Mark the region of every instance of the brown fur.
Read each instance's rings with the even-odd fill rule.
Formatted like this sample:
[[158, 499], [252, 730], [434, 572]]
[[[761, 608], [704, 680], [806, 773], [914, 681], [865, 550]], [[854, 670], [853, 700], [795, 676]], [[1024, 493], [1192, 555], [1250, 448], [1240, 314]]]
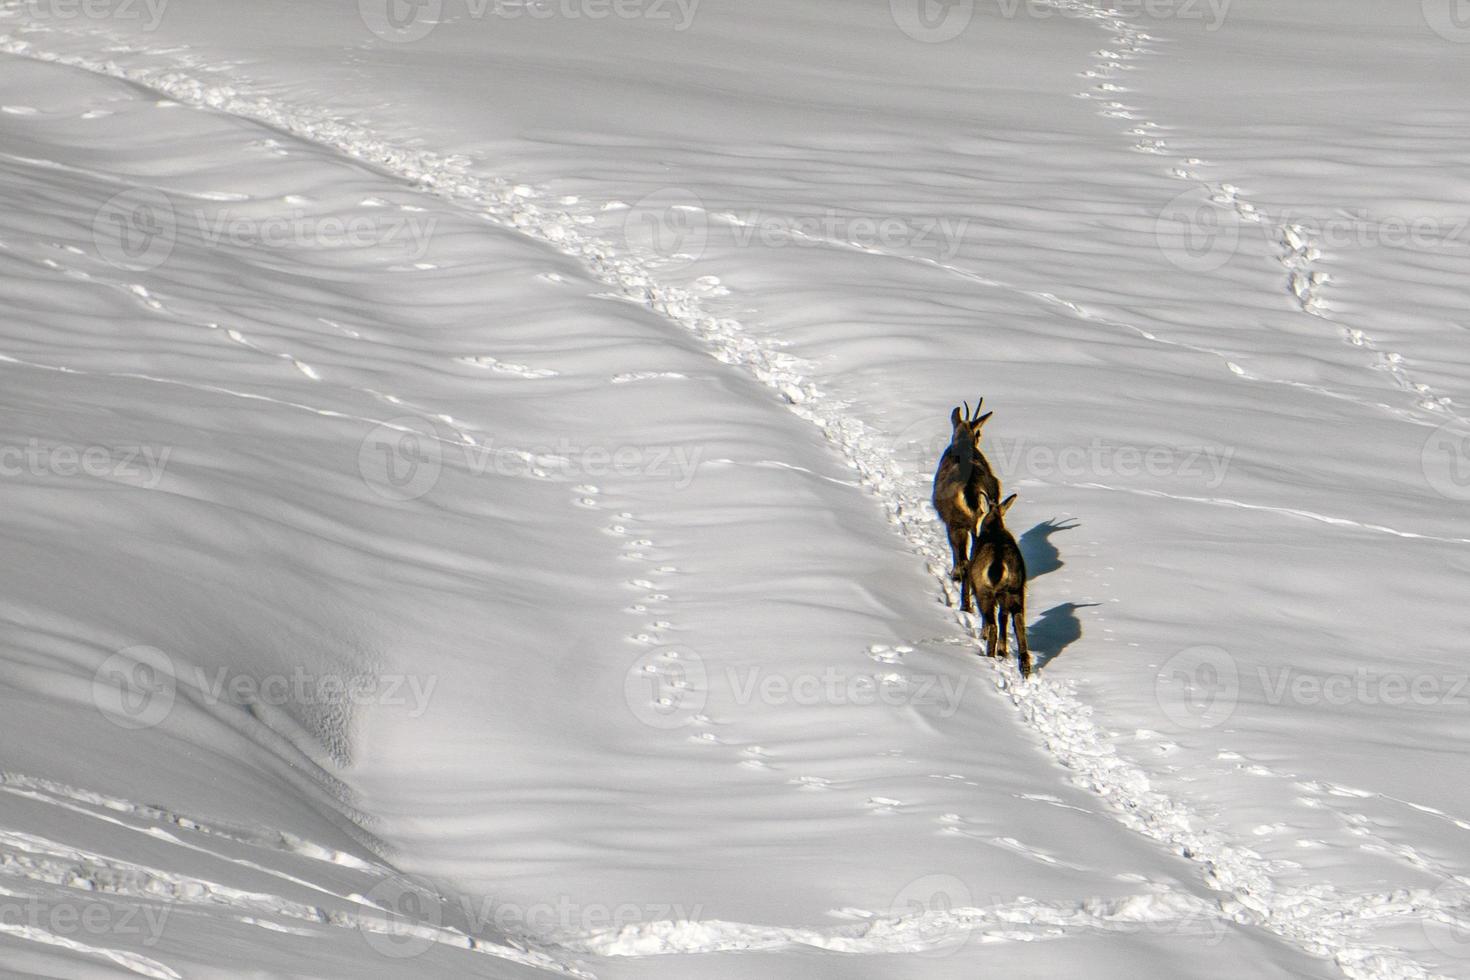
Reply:
[[[933, 502], [936, 510], [945, 523], [952, 552], [951, 578], [961, 583], [961, 608], [971, 610], [969, 580], [965, 573], [971, 533], [979, 516], [982, 497], [1000, 499], [1000, 485], [980, 447], [982, 428], [992, 413], [973, 418], [967, 403], [964, 413], [957, 407], [951, 412], [952, 440], [941, 456], [934, 479]], [[975, 405], [977, 415], [983, 398]]]
[[1030, 677], [1031, 660], [1027, 643], [1025, 616], [1025, 596], [1027, 577], [1024, 559], [1016, 540], [1004, 524], [1004, 515], [1016, 498], [1014, 494], [998, 505], [989, 497], [981, 501], [981, 514], [976, 523], [967, 573], [970, 585], [979, 607], [987, 656], [1005, 658], [1007, 654], [1008, 619], [1016, 634], [1020, 670], [1023, 677]]

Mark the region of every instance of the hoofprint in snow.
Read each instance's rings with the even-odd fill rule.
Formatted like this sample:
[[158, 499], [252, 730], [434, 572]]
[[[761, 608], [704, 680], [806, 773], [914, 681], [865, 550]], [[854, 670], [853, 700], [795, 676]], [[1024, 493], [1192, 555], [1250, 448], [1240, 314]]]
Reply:
[[[1403, 540], [1422, 542], [1423, 554], [1450, 554], [1464, 539], [1427, 489], [1388, 514], [1354, 501], [1397, 482], [1405, 460], [1414, 462], [1414, 454], [1394, 451], [1406, 429], [1413, 450], [1454, 402], [1417, 382], [1399, 357], [1388, 374], [1401, 393], [1366, 394], [1367, 384], [1351, 376], [1352, 364], [1335, 365], [1313, 378], [1268, 345], [1258, 363], [1251, 363], [1248, 350], [1170, 338], [1167, 319], [1144, 309], [1119, 309], [1096, 298], [1092, 284], [1076, 289], [1089, 300], [1072, 299], [1063, 288], [1025, 282], [1045, 270], [1037, 265], [995, 278], [970, 273], [967, 261], [938, 264], [899, 254], [865, 251], [893, 281], [907, 286], [945, 282], [963, 302], [967, 318], [981, 313], [1011, 318], [1006, 330], [987, 332], [973, 363], [1007, 365], [996, 376], [994, 405], [1012, 405], [1018, 420], [1008, 431], [1054, 445], [1086, 444], [1084, 432], [1108, 418], [1130, 428], [1133, 443], [1170, 446], [1169, 436], [1141, 427], [1145, 414], [1092, 395], [1080, 396], [1094, 411], [1077, 411], [1077, 397], [1045, 385], [1047, 376], [1068, 378], [1074, 391], [1111, 393], [1097, 382], [1097, 371], [1066, 351], [1083, 348], [1107, 368], [1109, 381], [1151, 393], [1154, 404], [1177, 403], [1177, 393], [1187, 387], [1206, 391], [1206, 409], [1180, 426], [1181, 431], [1233, 446], [1249, 471], [1229, 493], [1181, 492], [1167, 481], [1130, 481], [1130, 474], [1088, 474], [1110, 478], [1057, 480], [1025, 468], [1008, 475], [1023, 497], [1079, 516], [1082, 525], [1103, 539], [1092, 554], [1067, 554], [1067, 562], [1079, 566], [1062, 584], [1075, 589], [1070, 576], [1078, 573], [1101, 580], [1082, 585], [1088, 595], [1070, 594], [1070, 599], [1123, 601], [1146, 609], [1149, 603], [1139, 591], [1153, 583], [1142, 574], [1134, 581], [1103, 575], [1142, 537], [1150, 542], [1150, 555], [1178, 558], [1202, 525], [1261, 548], [1275, 540], [1295, 554], [1317, 535], [1334, 535], [1323, 540], [1380, 563], [1404, 564], [1387, 548], [1404, 548]], [[1073, 782], [1107, 803], [1096, 812], [1110, 814], [1123, 826], [1193, 862], [1222, 920], [1262, 928], [1309, 955], [1332, 957], [1343, 973], [1354, 976], [1419, 976], [1441, 968], [1445, 948], [1456, 948], [1431, 931], [1407, 936], [1401, 927], [1431, 918], [1453, 923], [1462, 909], [1461, 894], [1453, 885], [1465, 871], [1454, 863], [1448, 843], [1460, 828], [1453, 807], [1432, 806], [1425, 799], [1444, 800], [1439, 786], [1416, 787], [1414, 793], [1351, 788], [1349, 783], [1323, 774], [1345, 771], [1332, 759], [1314, 776], [1310, 758], [1275, 756], [1287, 765], [1254, 762], [1273, 741], [1241, 732], [1243, 724], [1217, 730], [1251, 744], [1245, 755], [1213, 740], [1218, 724], [1178, 723], [1164, 699], [1148, 709], [1139, 706], [1155, 692], [1148, 673], [1122, 663], [1101, 645], [1073, 644], [1038, 684], [1023, 686], [1005, 669], [993, 674], [996, 686], [1016, 707], [1033, 736], [1071, 773]], [[585, 194], [572, 205], [552, 206], [534, 189], [490, 176], [474, 163], [409, 147], [400, 139], [380, 135], [371, 126], [346, 123], [287, 99], [253, 94], [249, 84], [233, 75], [224, 83], [207, 58], [178, 52], [114, 49], [109, 62], [86, 56], [65, 55], [85, 69], [127, 77], [180, 102], [206, 106], [274, 125], [308, 141], [375, 165], [440, 195], [458, 213], [468, 212], [490, 218], [497, 226], [550, 245], [580, 262], [575, 274], [598, 282], [693, 336], [723, 364], [710, 368], [719, 379], [732, 378], [724, 366], [742, 369], [788, 404], [790, 415], [814, 426], [846, 458], [865, 487], [879, 499], [910, 553], [920, 556], [935, 574], [928, 590], [941, 588], [944, 557], [932, 520], [923, 503], [925, 475], [895, 459], [894, 447], [926, 416], [941, 420], [946, 407], [937, 401], [895, 416], [895, 404], [861, 392], [850, 379], [863, 376], [862, 365], [843, 362], [843, 358], [864, 357], [862, 347], [871, 340], [815, 330], [811, 316], [820, 310], [794, 302], [782, 316], [742, 314], [739, 321], [724, 314], [745, 301], [767, 310], [763, 297], [777, 298], [792, 286], [761, 267], [759, 256], [711, 247], [700, 261], [714, 269], [725, 259], [733, 270], [716, 279], [729, 287], [728, 299], [711, 290], [702, 264], [669, 273], [661, 256], [640, 254], [612, 236]], [[604, 953], [779, 948], [790, 943], [866, 952], [914, 948], [902, 920], [877, 932], [880, 940], [865, 947], [849, 931], [739, 925], [722, 918], [696, 924], [648, 922], [612, 933], [565, 938], [566, 947]], [[1349, 424], [1375, 452], [1363, 450], [1349, 482], [1358, 491], [1352, 496], [1339, 489], [1344, 480], [1316, 481], [1321, 464], [1308, 461], [1302, 471], [1309, 481], [1288, 499], [1268, 461], [1288, 457], [1298, 466], [1306, 429], [1282, 432], [1261, 429], [1257, 400], [1276, 398], [1275, 413], [1340, 413], [1334, 424]], [[1032, 921], [1091, 916], [1104, 923], [1125, 897], [1096, 904], [1014, 903], [952, 909], [952, 919], [969, 930], [1027, 907], [1037, 912]], [[1278, 780], [1287, 788], [1275, 825], [1261, 823], [1251, 838], [1237, 824], [1210, 831], [1204, 815], [1218, 812], [1217, 793], [1237, 815], [1277, 802], [1275, 788], [1242, 792], [1236, 788], [1243, 779], [1272, 788]], [[1187, 645], [1166, 622], [1140, 623], [1137, 615], [1116, 615], [1089, 620], [1104, 633], [1138, 636], [1127, 643], [1167, 651]], [[530, 367], [524, 355], [505, 361], [486, 355], [458, 355], [459, 363], [541, 381], [567, 373], [551, 367]], [[1259, 635], [1251, 635], [1248, 622], [1234, 629], [1244, 637], [1219, 643], [1228, 664], [1254, 683]], [[801, 254], [792, 271], [815, 272], [797, 277], [808, 284], [841, 274], [844, 248]], [[1119, 17], [1086, 15], [1110, 30], [1118, 61], [1151, 39]], [[1317, 838], [1298, 837], [1298, 845], [1308, 854], [1319, 848], [1333, 857], [1323, 865], [1275, 857], [1275, 837], [1308, 828]], [[485, 439], [457, 413], [424, 408], [424, 415], [449, 427], [449, 445], [477, 445]], [[1307, 313], [1321, 314], [1322, 305], [1310, 290], [1328, 280], [1293, 267], [1292, 292]], [[663, 561], [650, 548], [665, 547], [658, 532], [643, 528], [619, 561]], [[1274, 702], [1255, 700], [1275, 690], [1263, 674], [1257, 691], [1242, 687], [1231, 704], [1242, 718]], [[1195, 604], [1203, 623], [1214, 622], [1208, 611], [1255, 607], [1246, 592]], [[377, 418], [364, 412], [356, 415], [271, 394], [272, 404], [368, 422]], [[1343, 675], [1340, 662], [1305, 652], [1301, 670], [1309, 676]], [[332, 382], [332, 372], [290, 352], [284, 357], [306, 380]], [[1394, 723], [1428, 724], [1452, 734], [1454, 714], [1426, 710]], [[929, 349], [952, 351], [963, 336], [959, 323], [941, 323]], [[43, 34], [34, 39], [10, 40], [10, 50], [35, 57], [50, 57], [58, 53], [36, 42], [56, 39]], [[663, 642], [678, 620], [662, 619], [629, 638], [637, 643]], [[580, 483], [573, 491], [576, 506], [597, 510], [608, 489]], [[1445, 614], [1431, 609], [1418, 619], [1430, 639], [1451, 634]], [[1219, 781], [1202, 787], [1182, 761], [1199, 753]], [[888, 385], [904, 391], [904, 372], [932, 370], [934, 360], [916, 356], [913, 367], [895, 366]], [[1200, 568], [1231, 567], [1232, 554], [1202, 547]], [[1139, 500], [1149, 499], [1166, 508], [1153, 513], [1154, 528], [1140, 532]], [[1313, 705], [1303, 701], [1273, 715], [1299, 717], [1312, 733]], [[10, 355], [15, 363], [42, 369], [62, 366], [30, 352]], [[386, 398], [396, 405], [414, 397], [383, 394], [360, 383], [349, 388], [365, 398]], [[1104, 105], [1104, 118], [1130, 118], [1137, 110], [1122, 102]], [[638, 577], [631, 584], [654, 595], [675, 595], [653, 579]], [[907, 803], [896, 797], [873, 795], [882, 810], [902, 813]], [[1425, 676], [1440, 668], [1441, 657], [1433, 652], [1412, 669]], [[1328, 582], [1338, 553], [1327, 548], [1317, 580]], [[1369, 783], [1399, 788], [1375, 766], [1363, 769]], [[974, 710], [987, 712], [988, 728], [1000, 723], [993, 700], [982, 700]], [[802, 458], [804, 472], [832, 471], [817, 455]], [[1108, 721], [1099, 725], [1079, 689], [1087, 689]], [[241, 393], [243, 389], [192, 381], [193, 390]], [[873, 519], [849, 503], [844, 511], [859, 528]], [[1292, 245], [1295, 263], [1314, 262], [1310, 246]], [[1390, 888], [1365, 886], [1385, 870], [1394, 870]], [[678, 370], [648, 372], [685, 377], [700, 369], [685, 360]], [[771, 749], [743, 753], [742, 765], [772, 755]], [[632, 528], [633, 510], [617, 512], [617, 527]], [[1134, 737], [1124, 736], [1117, 723], [1139, 720]], [[1173, 737], [1161, 737], [1150, 729], [1175, 721]], [[1158, 907], [1191, 909], [1191, 900], [1167, 900]], [[1151, 152], [1169, 148], [1162, 137], [1148, 137]], [[1369, 863], [1354, 866], [1348, 853], [1361, 850]], [[933, 915], [920, 915], [920, 932], [933, 927]], [[142, 285], [144, 302], [166, 303]], [[679, 575], [679, 566], [660, 563], [664, 575]], [[112, 377], [139, 379], [142, 372], [112, 372]], [[913, 626], [934, 614], [910, 613]], [[956, 391], [974, 388], [973, 378], [953, 386]], [[1126, 263], [1135, 263], [1145, 252], [1127, 252]], [[977, 285], [987, 294], [978, 300], [968, 295]], [[1262, 514], [1273, 522], [1263, 540]], [[139, 62], [137, 68], [118, 62], [126, 55]], [[877, 536], [864, 536], [871, 548], [880, 548]], [[1282, 241], [1300, 237], [1288, 226]], [[681, 628], [697, 633], [696, 618]], [[1233, 194], [1234, 185], [1220, 185], [1222, 194]], [[871, 328], [871, 337], [881, 337], [881, 324]], [[943, 638], [962, 640], [963, 629]], [[1042, 332], [1017, 328], [1016, 320]], [[763, 278], [772, 288], [754, 289]], [[842, 486], [828, 477], [823, 486]], [[1363, 701], [1358, 710], [1378, 707]], [[1215, 375], [1224, 362], [1231, 370]], [[884, 947], [885, 933], [896, 939]]]

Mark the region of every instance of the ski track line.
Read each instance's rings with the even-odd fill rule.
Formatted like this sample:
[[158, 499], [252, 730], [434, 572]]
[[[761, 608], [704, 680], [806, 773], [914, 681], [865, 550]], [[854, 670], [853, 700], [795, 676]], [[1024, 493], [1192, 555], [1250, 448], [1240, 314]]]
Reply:
[[[1331, 282], [1330, 274], [1316, 267], [1323, 254], [1306, 225], [1288, 220], [1275, 221], [1268, 212], [1245, 197], [1238, 186], [1228, 182], [1213, 182], [1200, 177], [1194, 168], [1208, 164], [1197, 157], [1186, 157], [1168, 173], [1171, 178], [1197, 183], [1209, 196], [1212, 203], [1233, 213], [1244, 226], [1262, 226], [1273, 222], [1275, 237], [1268, 243], [1277, 251], [1275, 257], [1286, 271], [1286, 291], [1301, 312], [1334, 325], [1340, 330], [1342, 343], [1375, 354], [1371, 369], [1388, 373], [1398, 388], [1413, 398], [1419, 411], [1465, 423], [1466, 419], [1454, 410], [1452, 399], [1435, 393], [1431, 386], [1415, 381], [1405, 367], [1403, 355], [1383, 349], [1362, 330], [1336, 323], [1322, 295], [1324, 286]], [[1159, 40], [1131, 23], [1119, 10], [1097, 5], [1096, 0], [1048, 0], [1054, 6], [1094, 21], [1108, 34], [1111, 47], [1094, 53], [1100, 60], [1080, 75], [1100, 82], [1091, 90], [1077, 93], [1080, 98], [1103, 101], [1099, 115], [1136, 122], [1128, 134], [1138, 139], [1132, 148], [1139, 152], [1163, 155], [1173, 152], [1161, 133], [1165, 127], [1143, 115], [1138, 107], [1115, 100], [1130, 89], [1113, 81], [1118, 72], [1135, 69], [1129, 62], [1151, 52], [1149, 42]]]
[[1443, 536], [1402, 530], [1385, 525], [1361, 522], [1347, 518], [1337, 517], [1303, 509], [1245, 502], [1230, 498], [1183, 495], [1153, 489], [1121, 487], [1094, 482], [1076, 483], [1056, 483], [1026, 478], [1016, 482], [1021, 486], [1031, 485], [1060, 486], [1097, 490], [1213, 506], [1259, 511], [1311, 521], [1337, 527], [1351, 528], [1408, 539], [1454, 544], [1470, 544], [1470, 538]]
[[901, 952], [954, 951], [967, 943], [1026, 942], [1102, 933], [1168, 932], [1217, 939], [1230, 927], [1218, 907], [1196, 897], [1174, 893], [1152, 893], [1107, 900], [1093, 899], [1078, 903], [1053, 903], [1024, 899], [992, 906], [880, 912], [852, 909], [839, 910], [838, 915], [853, 922], [824, 929], [800, 929], [713, 920], [652, 922], [598, 932], [564, 942], [568, 949], [608, 957], [775, 950], [807, 947], [848, 954], [880, 955]]
[[[706, 312], [698, 296], [689, 289], [657, 283], [654, 265], [581, 233], [571, 215], [537, 205], [530, 190], [469, 172], [469, 161], [388, 142], [361, 125], [345, 122], [319, 110], [289, 107], [225, 84], [209, 84], [186, 71], [222, 74], [177, 51], [135, 53], [171, 58], [178, 68], [129, 70], [114, 62], [44, 51], [12, 35], [0, 34], [0, 52], [61, 64], [128, 81], [179, 102], [257, 121], [396, 175], [427, 192], [582, 260], [594, 276], [630, 299], [704, 340], [717, 360], [743, 369], [786, 399], [793, 413], [818, 427], [887, 509], [889, 519], [927, 563], [942, 588], [947, 584], [944, 556], [926, 508], [927, 494], [893, 464], [880, 433], [836, 407], [769, 342], [746, 335], [737, 321]], [[1401, 951], [1368, 943], [1361, 937], [1363, 923], [1388, 915], [1429, 914], [1424, 902], [1402, 896], [1344, 896], [1328, 885], [1278, 890], [1265, 860], [1210, 829], [1185, 803], [1153, 788], [1147, 770], [1120, 755], [1091, 719], [1091, 709], [1067, 688], [1044, 678], [1022, 684], [1013, 666], [992, 665], [993, 681], [1059, 764], [1072, 772], [1074, 781], [1104, 799], [1122, 824], [1196, 863], [1207, 883], [1222, 894], [1221, 907], [1232, 921], [1261, 928], [1314, 955], [1329, 956], [1349, 978], [1424, 978], [1432, 975]]]
[[[243, 924], [272, 931], [309, 935], [324, 927], [388, 936], [397, 944], [411, 938], [572, 976], [591, 978], [593, 974], [536, 950], [487, 941], [450, 926], [407, 919], [396, 909], [389, 908], [359, 893], [341, 894], [253, 861], [223, 854], [189, 842], [159, 827], [139, 827], [85, 808], [84, 803], [225, 839], [247, 846], [304, 857], [370, 876], [372, 886], [402, 878], [395, 870], [298, 839], [284, 837], [275, 845], [163, 811], [9, 772], [0, 772], [0, 789], [40, 803], [55, 805], [152, 837], [155, 841], [301, 886], [334, 900], [326, 905], [306, 904], [274, 894], [242, 889], [197, 876], [170, 871], [0, 826], [0, 878], [87, 892], [126, 901], [158, 903], [169, 909], [220, 914]], [[180, 975], [161, 963], [131, 954], [71, 945], [66, 939], [27, 925], [3, 930], [27, 941], [64, 945], [79, 952], [110, 957], [146, 976], [176, 978]], [[2, 895], [40, 900], [39, 896], [0, 889]], [[278, 919], [301, 925], [283, 925]]]
[[[35, 926], [8, 923], [0, 919], [0, 935], [6, 935], [28, 942], [57, 947], [92, 958], [109, 962], [135, 974], [157, 980], [183, 980], [183, 976], [159, 961], [131, 952], [86, 944], [65, 936], [55, 934]], [[0, 896], [11, 898], [29, 899], [29, 896], [0, 887]]]

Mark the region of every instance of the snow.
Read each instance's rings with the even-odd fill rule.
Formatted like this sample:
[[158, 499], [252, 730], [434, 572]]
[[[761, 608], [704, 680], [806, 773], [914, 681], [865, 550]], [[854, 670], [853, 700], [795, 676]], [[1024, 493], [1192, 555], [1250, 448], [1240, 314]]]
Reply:
[[[33, 1], [0, 8], [0, 446], [6, 493], [5, 645], [0, 650], [0, 966], [24, 976], [920, 977], [1022, 975], [1470, 977], [1466, 791], [1455, 775], [1470, 693], [1461, 657], [1468, 421], [1461, 292], [1466, 244], [1465, 40], [1439, 3], [950, 4], [694, 3], [491, 5], [453, 1], [66, 5]], [[1028, 560], [1034, 680], [982, 659], [948, 580], [948, 550], [927, 498], [951, 406], [982, 395], [995, 414], [985, 438]]]

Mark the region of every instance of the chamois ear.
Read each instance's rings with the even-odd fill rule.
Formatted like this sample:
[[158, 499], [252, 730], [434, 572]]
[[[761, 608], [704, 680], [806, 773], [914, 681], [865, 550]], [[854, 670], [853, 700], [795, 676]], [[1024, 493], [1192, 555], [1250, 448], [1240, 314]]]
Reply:
[[977, 431], [994, 415], [993, 411], [986, 413], [982, 416], [972, 421], [971, 426], [973, 430]]
[[1006, 513], [1017, 497], [1017, 494], [1011, 494], [999, 505], [999, 509], [1002, 516]]
[[961, 415], [961, 410], [958, 406], [952, 410], [951, 419], [952, 426], [956, 427], [964, 420], [964, 416]]

